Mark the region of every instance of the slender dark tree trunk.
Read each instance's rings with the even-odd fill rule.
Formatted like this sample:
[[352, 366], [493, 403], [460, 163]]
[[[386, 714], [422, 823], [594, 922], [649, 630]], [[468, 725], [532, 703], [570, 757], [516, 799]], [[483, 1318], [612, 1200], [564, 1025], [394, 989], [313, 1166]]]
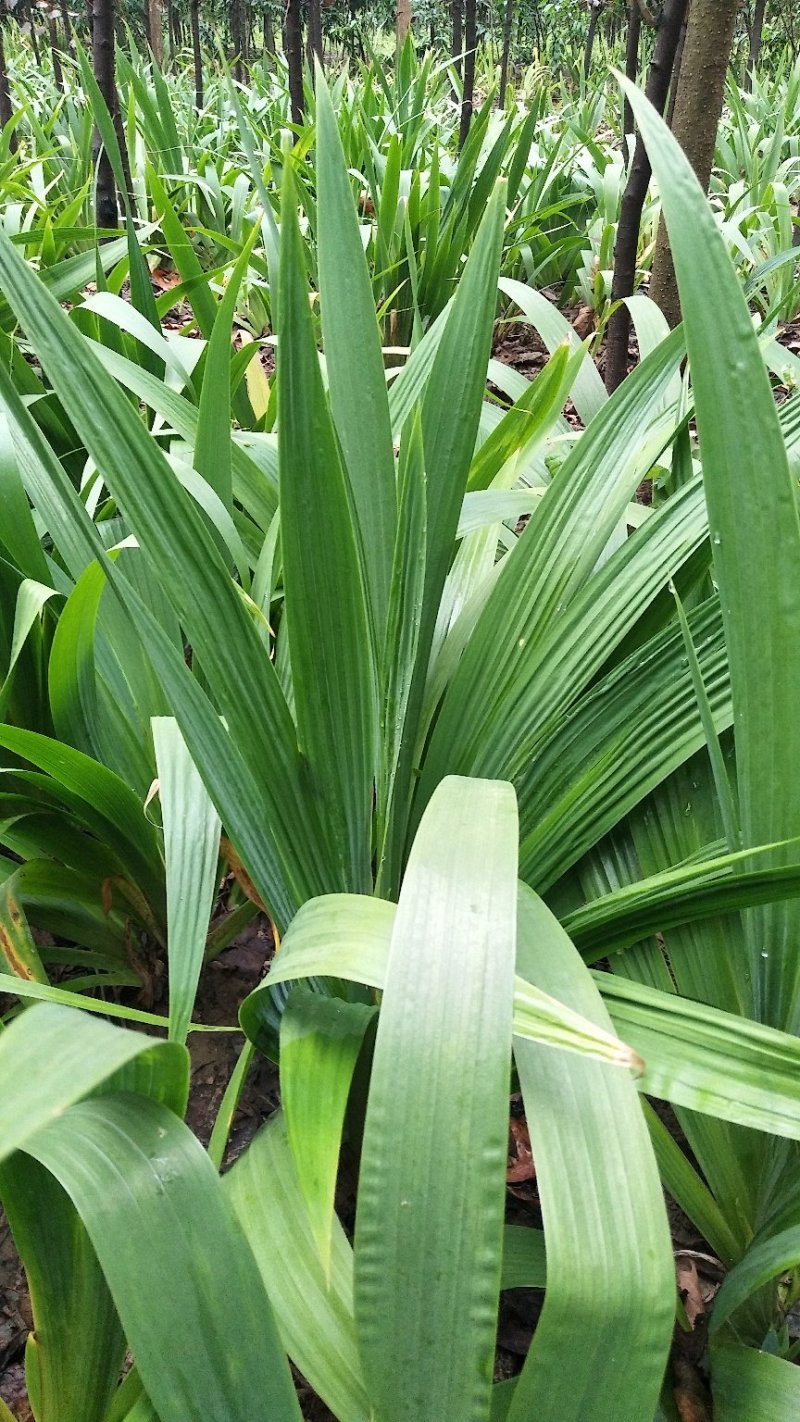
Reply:
[[179, 45], [179, 36], [177, 30], [177, 17], [175, 9], [174, 0], [167, 0], [167, 33], [169, 40], [170, 55], [174, 54]]
[[501, 64], [498, 103], [501, 108], [505, 107], [506, 89], [507, 89], [514, 15], [514, 0], [506, 0], [503, 28], [503, 44]]
[[48, 20], [48, 27], [54, 80], [57, 88], [63, 92], [64, 88], [63, 74], [59, 49], [59, 39], [56, 21], [52, 14]]
[[[118, 111], [115, 77], [115, 54], [114, 7], [113, 0], [93, 0], [93, 53], [94, 73], [102, 96], [111, 115], [116, 115]], [[115, 181], [109, 157], [104, 148], [99, 152], [96, 191], [96, 217], [98, 225], [105, 228], [115, 228], [118, 222], [118, 211]]]
[[591, 69], [592, 56], [598, 23], [606, 0], [589, 0], [590, 12], [584, 52], [584, 77], [588, 79]]
[[160, 68], [163, 64], [163, 38], [161, 5], [160, 0], [148, 0], [149, 9], [150, 44], [155, 62]]
[[[638, 77], [638, 64], [642, 17], [641, 11], [637, 0], [629, 0], [629, 12], [626, 54], [626, 75], [628, 79], [635, 83]], [[624, 102], [623, 119], [623, 135], [633, 134], [635, 128], [632, 109], [627, 97]]]
[[[626, 376], [631, 315], [623, 300], [633, 292], [641, 215], [651, 175], [651, 168], [641, 135], [637, 135], [633, 160], [622, 202], [614, 258], [614, 274], [612, 288], [612, 302], [622, 302], [610, 318], [607, 329], [605, 376], [607, 390], [612, 393]], [[666, 0], [658, 30], [655, 48], [646, 86], [646, 94], [652, 104], [662, 113], [667, 101], [671, 77], [688, 0]]]
[[324, 62], [322, 28], [322, 15], [321, 0], [308, 0], [308, 37], [311, 63], [313, 71], [313, 61], [315, 57], [321, 66]]
[[688, 11], [688, 6], [680, 32], [677, 51], [674, 63], [669, 98], [666, 115], [666, 120], [671, 130], [673, 122], [677, 93], [679, 84], [686, 38]]
[[760, 57], [763, 29], [767, 0], [756, 0], [752, 27], [750, 35], [750, 42], [747, 72], [745, 83], [748, 89], [752, 88], [753, 77], [757, 68]]
[[231, 0], [230, 13], [231, 36], [235, 55], [234, 76], [238, 83], [244, 83], [249, 60], [248, 45], [248, 31], [244, 0]]
[[72, 37], [72, 23], [68, 6], [65, 0], [61, 0], [60, 9], [62, 20], [64, 36], [64, 45], [67, 50], [71, 47]]
[[202, 111], [204, 104], [203, 69], [202, 48], [201, 43], [199, 17], [200, 0], [190, 0], [190, 26], [192, 42], [195, 86], [195, 107], [198, 112]]
[[[685, 152], [703, 188], [707, 190], [712, 167], [718, 127], [723, 105], [725, 83], [738, 14], [739, 0], [692, 0], [687, 23], [687, 29], [673, 120], [673, 133]], [[659, 225], [650, 289], [650, 294], [661, 308], [672, 327], [680, 322], [680, 300], [665, 223]]]
[[405, 43], [406, 36], [410, 28], [412, 16], [411, 0], [396, 0], [395, 13], [396, 48], [398, 55]]
[[149, 0], [143, 0], [142, 9], [142, 15], [144, 35], [148, 46], [152, 47], [152, 35], [150, 5]]
[[[4, 128], [11, 120], [13, 116], [13, 108], [5, 54], [5, 25], [7, 13], [6, 0], [0, 0], [0, 125]], [[9, 147], [12, 153], [17, 151], [17, 138], [16, 131], [12, 131], [9, 140]]]
[[275, 40], [272, 13], [268, 5], [263, 12], [263, 46], [266, 53], [274, 56], [276, 52]]
[[41, 69], [41, 54], [37, 30], [35, 22], [35, 16], [39, 13], [32, 5], [29, 9], [29, 27], [30, 40], [34, 58], [37, 69]]
[[455, 67], [460, 76], [462, 70], [462, 53], [464, 45], [463, 36], [463, 20], [464, 0], [452, 0], [451, 7], [452, 37], [452, 47], [451, 52]]
[[300, 7], [300, 0], [288, 0], [285, 13], [285, 48], [287, 60], [292, 120], [298, 124], [302, 123], [304, 111], [302, 33]]
[[464, 39], [465, 45], [463, 79], [463, 92], [459, 133], [459, 148], [463, 147], [468, 135], [473, 111], [475, 64], [477, 37], [477, 0], [465, 0], [465, 30]]

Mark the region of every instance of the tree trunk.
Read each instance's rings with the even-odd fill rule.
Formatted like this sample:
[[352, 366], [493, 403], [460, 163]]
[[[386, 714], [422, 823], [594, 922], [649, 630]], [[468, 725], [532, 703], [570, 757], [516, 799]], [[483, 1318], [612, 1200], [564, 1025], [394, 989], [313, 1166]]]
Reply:
[[668, 125], [672, 130], [677, 93], [679, 84], [686, 38], [688, 15], [688, 6], [681, 28], [677, 51], [674, 61], [669, 100], [666, 115]]
[[263, 46], [266, 53], [275, 56], [276, 49], [272, 14], [271, 10], [268, 5], [263, 12]]
[[308, 0], [308, 39], [312, 70], [314, 57], [322, 67], [324, 63], [322, 29], [322, 19], [321, 0]]
[[[6, 0], [0, 0], [0, 126], [4, 129], [13, 117], [13, 108], [5, 55], [5, 38]], [[16, 131], [12, 131], [9, 138], [9, 148], [12, 153], [17, 151], [17, 140]]]
[[61, 0], [60, 6], [64, 35], [64, 42], [66, 50], [71, 47], [72, 37], [72, 24], [68, 5], [65, 0]]
[[756, 0], [752, 27], [750, 35], [750, 44], [747, 71], [745, 82], [746, 88], [751, 89], [753, 79], [760, 57], [763, 29], [767, 0]]
[[56, 86], [60, 91], [64, 92], [64, 83], [59, 48], [59, 39], [56, 21], [52, 14], [48, 20], [48, 25], [54, 81]]
[[463, 29], [463, 12], [464, 0], [452, 0], [451, 7], [452, 35], [452, 48], [451, 52], [456, 71], [460, 75], [462, 71]]
[[234, 76], [237, 82], [244, 83], [249, 59], [248, 46], [247, 18], [244, 0], [232, 0], [230, 11], [231, 36], [235, 55]]
[[398, 53], [402, 50], [407, 35], [411, 25], [412, 12], [411, 7], [411, 0], [396, 0], [396, 46]]
[[[614, 258], [614, 273], [611, 298], [613, 303], [621, 302], [608, 322], [605, 358], [605, 377], [607, 390], [612, 393], [626, 376], [631, 315], [623, 300], [633, 293], [641, 215], [651, 175], [651, 167], [641, 135], [637, 135], [634, 156], [622, 202]], [[646, 86], [646, 95], [657, 110], [662, 113], [668, 98], [670, 83], [688, 0], [666, 0], [658, 30], [655, 48]]]
[[263, 46], [266, 53], [274, 56], [276, 52], [275, 40], [272, 13], [268, 5], [263, 12]]
[[[115, 115], [118, 110], [115, 77], [115, 54], [114, 7], [113, 0], [93, 0], [93, 55], [94, 73], [102, 96], [111, 115]], [[109, 157], [104, 148], [99, 153], [98, 160], [96, 190], [96, 221], [101, 228], [116, 228], [118, 221], [118, 211], [115, 181]]]
[[604, 4], [604, 0], [589, 0], [590, 13], [584, 52], [584, 76], [587, 80], [590, 74], [592, 57], [598, 23]]
[[199, 0], [190, 0], [190, 26], [192, 42], [195, 86], [195, 107], [198, 112], [202, 111], [204, 104], [203, 71], [202, 50], [200, 34], [199, 13]]
[[[733, 43], [739, 0], [691, 0], [673, 123], [673, 133], [685, 152], [703, 189], [707, 190], [713, 162], [718, 126], [722, 111], [725, 81]], [[680, 322], [680, 300], [664, 220], [659, 225], [650, 290], [650, 294], [661, 308], [672, 327]]]
[[35, 18], [38, 14], [38, 10], [31, 6], [29, 9], [29, 29], [30, 41], [35, 63], [37, 69], [41, 69], [41, 53], [39, 45], [38, 35], [35, 22]]
[[285, 15], [285, 48], [287, 61], [292, 120], [297, 124], [302, 123], [304, 111], [302, 36], [300, 8], [300, 0], [287, 0]]
[[[640, 8], [637, 0], [629, 0], [629, 12], [626, 54], [626, 76], [631, 82], [636, 83], [638, 76], [638, 63], [642, 17]], [[627, 97], [624, 102], [623, 117], [623, 135], [626, 136], [633, 133], [635, 129], [632, 109]]]
[[160, 69], [163, 64], [163, 46], [161, 0], [148, 0], [149, 18], [150, 44], [154, 59]]
[[465, 30], [464, 39], [465, 45], [463, 79], [463, 92], [459, 133], [459, 149], [463, 148], [469, 132], [473, 110], [477, 19], [476, 11], [477, 9], [476, 0], [465, 0]]
[[508, 78], [513, 27], [514, 0], [506, 0], [503, 29], [503, 44], [501, 64], [498, 103], [501, 108], [505, 108], [506, 93]]

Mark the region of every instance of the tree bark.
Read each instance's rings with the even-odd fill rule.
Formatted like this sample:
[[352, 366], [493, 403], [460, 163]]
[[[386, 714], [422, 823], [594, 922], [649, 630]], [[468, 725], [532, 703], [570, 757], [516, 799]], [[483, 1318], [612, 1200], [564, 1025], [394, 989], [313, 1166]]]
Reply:
[[28, 6], [29, 33], [30, 41], [35, 63], [37, 69], [41, 69], [41, 53], [35, 19], [39, 12], [34, 6]]
[[599, 20], [606, 0], [589, 0], [589, 21], [586, 38], [584, 54], [584, 76], [587, 80], [590, 74], [593, 50]]
[[163, 64], [163, 46], [161, 0], [148, 0], [150, 46], [156, 63], [160, 69]]
[[285, 15], [285, 48], [287, 61], [292, 120], [297, 124], [302, 123], [304, 111], [302, 36], [300, 8], [300, 0], [288, 0]]
[[756, 0], [752, 27], [750, 35], [750, 42], [748, 62], [745, 84], [748, 89], [752, 88], [753, 77], [757, 68], [760, 56], [763, 29], [767, 0]]
[[313, 60], [316, 59], [322, 67], [324, 63], [322, 31], [322, 19], [321, 0], [308, 0], [308, 38], [310, 62], [313, 71]]
[[463, 12], [464, 0], [452, 0], [451, 7], [452, 37], [452, 47], [451, 52], [457, 74], [461, 75], [462, 69], [463, 34]]
[[270, 7], [266, 6], [263, 13], [263, 46], [266, 53], [274, 56], [276, 52], [275, 38], [272, 14]]
[[[0, 0], [0, 126], [4, 129], [13, 117], [13, 108], [5, 54], [5, 24], [7, 12], [6, 0]], [[17, 151], [17, 140], [16, 131], [12, 131], [9, 138], [9, 148], [12, 153]]]
[[477, 9], [476, 0], [465, 0], [465, 32], [464, 37], [465, 45], [463, 79], [463, 90], [459, 134], [459, 149], [463, 148], [470, 130], [474, 99], [474, 84], [477, 35]]
[[396, 0], [395, 24], [396, 30], [396, 48], [399, 54], [403, 47], [409, 30], [411, 26], [412, 13], [411, 0]]
[[58, 89], [63, 92], [64, 88], [63, 74], [59, 49], [59, 39], [56, 20], [51, 13], [48, 21], [48, 25], [54, 81]]
[[669, 98], [666, 115], [668, 126], [672, 129], [677, 93], [679, 84], [686, 38], [688, 7], [681, 29], [673, 69]]
[[[111, 115], [115, 116], [118, 111], [115, 77], [115, 54], [114, 7], [113, 0], [93, 0], [93, 57], [94, 73], [102, 96]], [[114, 228], [118, 222], [118, 209], [115, 182], [110, 160], [103, 147], [98, 154], [96, 193], [96, 219], [99, 227]]]
[[192, 43], [195, 87], [195, 108], [199, 112], [203, 109], [204, 103], [203, 62], [199, 20], [200, 0], [190, 0], [190, 27]]
[[[608, 323], [605, 357], [605, 377], [607, 390], [612, 393], [626, 376], [631, 316], [623, 300], [633, 293], [641, 216], [651, 175], [651, 167], [641, 135], [637, 135], [634, 156], [622, 202], [614, 258], [614, 273], [611, 297], [613, 303], [622, 302], [613, 313]], [[689, 0], [666, 0], [658, 30], [655, 48], [645, 90], [647, 98], [662, 115], [666, 104], [682, 26]]]
[[64, 42], [66, 50], [71, 47], [72, 37], [72, 24], [68, 5], [65, 0], [61, 0], [60, 6], [64, 35]]
[[498, 99], [498, 103], [501, 108], [505, 108], [506, 91], [508, 83], [508, 78], [513, 27], [514, 5], [514, 0], [506, 0], [503, 28], [503, 42]]
[[[704, 190], [708, 188], [723, 102], [725, 81], [733, 43], [739, 0], [691, 0], [672, 128]], [[681, 319], [679, 294], [664, 220], [659, 225], [650, 290], [650, 295], [660, 306], [671, 326], [676, 326]]]
[[249, 59], [247, 21], [244, 0], [232, 0], [230, 7], [230, 17], [231, 37], [235, 55], [234, 76], [237, 82], [244, 83]]
[[[629, 0], [629, 12], [626, 53], [626, 76], [631, 82], [636, 83], [638, 76], [638, 64], [642, 17], [638, 0]], [[625, 98], [623, 113], [623, 135], [626, 136], [633, 133], [635, 129], [632, 108], [627, 98]]]

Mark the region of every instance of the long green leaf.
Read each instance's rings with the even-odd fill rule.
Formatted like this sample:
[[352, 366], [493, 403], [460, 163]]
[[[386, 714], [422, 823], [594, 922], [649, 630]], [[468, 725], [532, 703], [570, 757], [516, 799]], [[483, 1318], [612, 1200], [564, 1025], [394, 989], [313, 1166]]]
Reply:
[[287, 163], [284, 183], [280, 275], [280, 357], [278, 365], [281, 532], [290, 658], [300, 749], [308, 761], [311, 793], [322, 801], [329, 853], [336, 870], [329, 888], [345, 887], [366, 892], [370, 889], [371, 809], [376, 761], [376, 686], [362, 567], [347, 485], [325, 396], [313, 334], [291, 164]]
[[324, 78], [318, 74], [316, 92], [318, 140], [318, 257], [322, 329], [329, 381], [331, 407], [359, 525], [376, 645], [381, 647], [386, 620], [397, 514], [392, 436], [382, 354], [370, 281], [337, 124]]
[[[773, 396], [746, 303], [714, 217], [680, 147], [653, 108], [627, 81], [624, 86], [637, 118], [661, 192], [681, 296], [692, 377], [715, 566], [721, 592], [733, 694], [741, 820], [744, 844], [775, 843], [796, 834], [800, 826], [794, 778], [800, 758], [800, 721], [795, 713], [800, 697], [800, 662], [794, 653], [800, 636], [800, 587], [795, 576], [800, 556], [800, 518]], [[800, 1027], [800, 972], [796, 949], [800, 916], [797, 904], [784, 902], [753, 913], [749, 955], [758, 1016], [773, 1025], [795, 1031]], [[787, 857], [776, 850], [776, 863]]]
[[[470, 1422], [488, 1419], [500, 1268], [516, 910], [516, 813], [511, 787], [450, 779], [441, 785], [417, 834], [408, 865], [393, 931], [373, 1064], [362, 1155], [355, 1249], [355, 1299], [359, 1345], [373, 1406], [384, 1422], [451, 1416]], [[449, 1173], [439, 1169], [442, 1118], [446, 1114], [458, 1123], [459, 1156], [466, 1168]]]
[[214, 899], [221, 824], [175, 721], [171, 718], [153, 718], [153, 732], [164, 833], [167, 903], [170, 1040], [184, 1041], [189, 1029]]
[[[655, 1411], [673, 1327], [674, 1279], [670, 1241], [659, 1178], [632, 1078], [605, 1065], [548, 1051], [540, 1045], [515, 1039], [514, 1049], [535, 1155], [548, 1258], [548, 1283], [543, 1311], [508, 1414], [510, 1422], [536, 1417], [543, 1422], [607, 1422], [611, 1396], [615, 1417], [650, 1418]], [[569, 939], [543, 903], [524, 887], [519, 898], [518, 966], [523, 975], [602, 1027], [610, 1024], [597, 990]], [[577, 1327], [582, 1340], [580, 1350], [573, 1347]]]

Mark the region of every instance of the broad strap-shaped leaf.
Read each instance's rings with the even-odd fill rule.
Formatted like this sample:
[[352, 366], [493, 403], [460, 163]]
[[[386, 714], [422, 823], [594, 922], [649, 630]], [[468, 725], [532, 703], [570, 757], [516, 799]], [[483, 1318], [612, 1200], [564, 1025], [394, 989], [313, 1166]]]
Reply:
[[407, 729], [408, 708], [418, 664], [420, 629], [425, 584], [427, 495], [420, 419], [418, 414], [405, 429], [401, 446], [399, 502], [396, 540], [393, 552], [385, 647], [382, 657], [380, 760], [377, 793], [378, 862], [376, 879], [378, 892], [384, 893], [397, 879], [407, 826], [407, 807], [404, 797], [396, 798], [397, 770]]
[[2, 726], [0, 730], [0, 745], [51, 775], [67, 803], [72, 803], [86, 823], [119, 854], [137, 883], [158, 911], [162, 890], [161, 868], [155, 832], [143, 815], [141, 802], [127, 784], [106, 767], [85, 754], [55, 740], [18, 727]]
[[158, 717], [152, 723], [162, 816], [166, 873], [170, 1038], [184, 1043], [190, 1024], [215, 894], [221, 823], [174, 718]]
[[611, 974], [593, 974], [618, 1033], [642, 1056], [646, 1067], [640, 1082], [642, 1091], [686, 1107], [787, 1138], [800, 1139], [800, 1039], [760, 1023]]
[[356, 1065], [367, 1031], [378, 1009], [363, 1003], [342, 1001], [299, 985], [292, 991], [281, 1018], [280, 1033], [281, 1094], [291, 1148], [320, 1259], [327, 1278], [330, 1273], [335, 1191], [344, 1117]]
[[737, 1309], [745, 1303], [760, 1288], [781, 1276], [792, 1272], [800, 1266], [800, 1224], [795, 1224], [774, 1233], [768, 1232], [754, 1240], [742, 1258], [726, 1276], [715, 1298], [710, 1323], [712, 1336], [723, 1329]]
[[0, 972], [25, 979], [46, 983], [48, 979], [30, 930], [24, 910], [16, 895], [13, 874], [0, 885]]
[[[361, 1164], [355, 1250], [355, 1303], [359, 1345], [371, 1401], [381, 1422], [452, 1416], [466, 1422], [488, 1419], [501, 1254], [516, 915], [516, 817], [513, 793], [508, 785], [445, 780], [431, 803], [412, 848], [394, 925], [374, 1055]], [[442, 1120], [453, 1120], [464, 1170], [440, 1170]]]
[[31, 1300], [34, 1327], [25, 1350], [26, 1376], [30, 1396], [35, 1399], [37, 1422], [104, 1422], [118, 1382], [125, 1352], [125, 1338], [105, 1279], [85, 1229], [73, 1205], [56, 1180], [34, 1158], [20, 1151], [0, 1167], [0, 1196], [25, 1273]]
[[[148, 1081], [150, 1093], [182, 1113], [188, 1090], [188, 1055], [181, 1045], [157, 1041], [101, 1023], [65, 1007], [48, 1004], [27, 1009], [0, 1036], [0, 1160], [4, 1160], [17, 1149], [25, 1149], [36, 1132], [63, 1115], [70, 1106], [115, 1081], [119, 1089], [137, 1090]], [[41, 1068], [43, 1058], [58, 1064], [58, 1071], [44, 1078]]]
[[397, 501], [391, 427], [383, 359], [370, 279], [340, 136], [325, 80], [319, 72], [316, 83], [318, 220], [317, 235], [321, 317], [332, 413], [359, 526], [366, 585], [370, 601], [376, 647], [382, 647], [388, 607], [390, 576], [397, 518]]
[[232, 350], [231, 345], [232, 326], [241, 285], [246, 275], [259, 228], [256, 223], [229, 277], [223, 298], [218, 309], [206, 352], [200, 401], [194, 459], [194, 467], [215, 491], [228, 511], [232, 510], [231, 433], [230, 427], [231, 413], [230, 395]]
[[[103, 372], [90, 348], [0, 232], [0, 270], [4, 287], [25, 319], [26, 328], [111, 489], [125, 509], [144, 553], [159, 572], [161, 585], [173, 603], [218, 701], [216, 712], [185, 665], [183, 657], [127, 583], [107, 564], [107, 576], [130, 612], [180, 723], [194, 758], [261, 893], [283, 926], [316, 883], [327, 889], [334, 870], [325, 853], [316, 804], [301, 789], [301, 768], [291, 715], [274, 668], [265, 651], [258, 632], [195, 507], [121, 391]], [[0, 389], [14, 434], [24, 478], [36, 506], [47, 510], [47, 523], [59, 546], [82, 567], [105, 552], [68, 478], [0, 369]], [[271, 748], [268, 768], [263, 753], [265, 736]], [[219, 710], [225, 714], [229, 732], [220, 724]]]
[[[382, 989], [385, 985], [389, 951], [396, 911], [393, 904], [365, 896], [333, 895], [306, 903], [293, 920], [265, 981], [248, 996], [239, 1012], [243, 1029], [256, 1046], [267, 1046], [263, 1026], [265, 1000], [275, 986], [302, 978], [338, 978]], [[641, 1069], [641, 1059], [613, 1034], [602, 1029], [518, 976], [514, 984], [514, 1032], [521, 1037], [623, 1066]]]
[[312, 797], [322, 807], [328, 851], [336, 871], [330, 886], [366, 892], [370, 890], [371, 809], [377, 750], [377, 691], [358, 532], [324, 389], [314, 339], [305, 272], [305, 260], [296, 209], [297, 197], [291, 163], [285, 165], [280, 273], [280, 346], [278, 372], [281, 533], [289, 649], [300, 748], [308, 763], [308, 783], [300, 793]]
[[[654, 1415], [670, 1342], [674, 1313], [674, 1278], [669, 1232], [657, 1169], [632, 1078], [605, 1065], [545, 1050], [542, 1046], [515, 1039], [514, 1050], [536, 1162], [548, 1260], [548, 1282], [543, 1311], [507, 1417], [513, 1422], [533, 1417], [545, 1422], [607, 1422], [612, 1395], [614, 1417], [643, 1420]], [[588, 972], [557, 920], [529, 889], [520, 888], [518, 966], [523, 975], [602, 1027], [611, 1024]]]
[[[163, 1106], [125, 1092], [76, 1105], [29, 1140], [25, 1148], [54, 1175], [71, 1198], [85, 1226], [104, 1273], [147, 1392], [162, 1422], [186, 1422], [186, 1417], [201, 1416], [212, 1422], [300, 1422], [299, 1406], [267, 1296], [252, 1255], [210, 1159], [186, 1125]], [[156, 1280], [152, 1269], [153, 1250], [162, 1263]]]
[[[713, 215], [685, 156], [660, 117], [628, 81], [624, 83], [659, 183], [681, 297], [692, 378], [715, 565], [721, 595], [731, 673], [742, 833], [745, 846], [783, 841], [799, 831], [800, 821], [795, 783], [800, 756], [800, 662], [796, 654], [800, 629], [800, 588], [796, 575], [800, 554], [800, 517], [772, 392], [744, 296]], [[800, 918], [797, 904], [782, 902], [752, 913], [749, 946], [757, 1015], [772, 1025], [796, 1031], [800, 1025], [800, 972], [796, 950]], [[787, 856], [776, 850], [776, 863]]]
[[285, 1117], [279, 1112], [264, 1127], [222, 1181], [244, 1230], [270, 1297], [283, 1344], [298, 1368], [341, 1422], [372, 1422], [373, 1414], [366, 1392], [356, 1341], [353, 1313], [353, 1251], [338, 1219], [334, 1217], [329, 1271], [323, 1267], [289, 1143]]
[[[573, 638], [605, 640], [605, 628], [626, 611], [617, 586], [612, 589], [613, 571], [597, 575], [596, 600], [604, 612], [585, 631], [571, 607], [583, 595], [583, 607], [593, 602], [588, 579], [647, 467], [642, 468], [641, 429], [655, 408], [681, 359], [682, 337], [676, 332], [620, 387], [568, 457], [500, 571], [449, 686], [428, 751], [418, 797], [421, 806], [444, 773], [486, 774], [488, 764], [510, 766], [512, 754], [520, 752], [517, 725], [522, 710], [513, 693], [542, 666], [546, 652], [554, 651], [557, 664], [573, 650]], [[639, 530], [642, 541], [669, 539], [668, 528]], [[526, 694], [524, 724], [528, 724], [540, 703], [537, 694]], [[652, 577], [641, 596], [651, 601], [658, 589]], [[636, 549], [622, 549], [625, 565], [633, 558]], [[434, 473], [425, 444], [429, 481]], [[508, 701], [512, 702], [515, 718], [509, 723]]]
[[[745, 860], [758, 864], [755, 850], [745, 850], [686, 865], [641, 879], [595, 899], [566, 916], [563, 924], [588, 964], [640, 941], [650, 933], [724, 914], [755, 904], [800, 895], [800, 863], [761, 869], [741, 869]], [[773, 855], [776, 846], [765, 846], [756, 851], [760, 855]]]
[[714, 1344], [711, 1350], [711, 1379], [715, 1422], [794, 1422], [800, 1409], [800, 1368], [782, 1358], [725, 1340]]

